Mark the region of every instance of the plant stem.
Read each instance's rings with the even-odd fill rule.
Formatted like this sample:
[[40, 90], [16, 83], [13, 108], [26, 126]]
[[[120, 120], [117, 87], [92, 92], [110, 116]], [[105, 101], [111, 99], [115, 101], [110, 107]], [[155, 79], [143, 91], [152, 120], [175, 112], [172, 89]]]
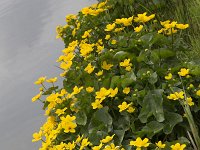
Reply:
[[184, 98], [186, 103], [182, 105], [187, 118], [189, 124], [191, 129], [191, 131], [193, 135], [194, 140], [196, 144], [196, 146], [194, 144], [194, 148], [197, 146], [197, 149], [200, 149], [200, 139], [197, 126], [196, 125], [193, 118], [190, 108], [187, 102], [187, 98], [184, 86], [182, 80], [181, 76], [179, 76], [182, 84], [184, 94]]

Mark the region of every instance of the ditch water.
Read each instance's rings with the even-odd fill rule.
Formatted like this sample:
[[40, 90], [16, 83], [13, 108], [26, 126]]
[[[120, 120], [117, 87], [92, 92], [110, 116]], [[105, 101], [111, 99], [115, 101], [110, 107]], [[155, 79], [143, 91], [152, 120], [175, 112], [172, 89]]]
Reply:
[[44, 114], [41, 103], [38, 102], [32, 103], [31, 98], [39, 92], [38, 87], [32, 83], [40, 76], [46, 76], [50, 77], [59, 76], [59, 71], [56, 67], [56, 58], [60, 55], [64, 45], [62, 41], [55, 39], [55, 29], [58, 24], [65, 25], [65, 16], [68, 14], [75, 13], [82, 8], [91, 4], [95, 3], [95, 0], [20, 0], [0, 0], [0, 150], [35, 150], [39, 148], [40, 143], [32, 143], [32, 133], [38, 131], [45, 120]]

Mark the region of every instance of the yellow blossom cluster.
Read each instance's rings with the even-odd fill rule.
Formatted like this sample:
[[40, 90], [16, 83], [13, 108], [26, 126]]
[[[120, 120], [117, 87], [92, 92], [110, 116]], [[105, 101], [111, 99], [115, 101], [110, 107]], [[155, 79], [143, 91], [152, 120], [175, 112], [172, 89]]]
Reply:
[[126, 59], [122, 62], [120, 62], [120, 66], [125, 67], [125, 70], [130, 71], [131, 71], [131, 69], [132, 63], [130, 63], [130, 59]]
[[189, 24], [179, 24], [175, 21], [170, 22], [172, 21], [168, 20], [165, 20], [167, 21], [160, 22], [163, 27], [163, 28], [158, 31], [158, 33], [163, 33], [167, 35], [171, 35], [172, 34], [177, 33], [178, 30], [177, 29], [183, 30], [189, 27]]
[[101, 13], [107, 10], [106, 6], [105, 8], [107, 1], [104, 2], [96, 4], [94, 4], [90, 7], [86, 7], [81, 10], [82, 14], [86, 16], [89, 15], [96, 16]]
[[[108, 0], [82, 9], [78, 15], [71, 14], [66, 16], [66, 26], [58, 26], [56, 30], [57, 34], [56, 38], [61, 38], [65, 43], [66, 47], [62, 50], [62, 54], [57, 60], [59, 67], [63, 72], [59, 75], [63, 78], [63, 87], [59, 88], [53, 84], [58, 81], [58, 77], [48, 78], [44, 76], [35, 81], [35, 84], [40, 85], [40, 92], [32, 98], [32, 102], [39, 100], [44, 104], [45, 115], [47, 116], [47, 120], [38, 132], [33, 133], [33, 142], [41, 140], [42, 144], [40, 150], [72, 150], [76, 149], [85, 150], [89, 149], [96, 150], [125, 150], [125, 148], [140, 150], [152, 147], [159, 149], [171, 148], [171, 150], [184, 150], [187, 145], [179, 143], [170, 146], [165, 140], [160, 139], [155, 143], [150, 142], [148, 134], [144, 133], [141, 137], [136, 137], [139, 135], [133, 135], [133, 141], [129, 133], [128, 137], [126, 133], [134, 132], [133, 126], [140, 126], [138, 133], [149, 125], [149, 115], [155, 115], [152, 118], [153, 122], [158, 122], [165, 125], [165, 121], [161, 122], [158, 121], [154, 112], [145, 112], [147, 116], [146, 122], [143, 122], [141, 115], [144, 106], [146, 97], [155, 94], [151, 91], [162, 91], [179, 81], [176, 77], [189, 80], [193, 72], [186, 68], [181, 68], [177, 74], [174, 74], [174, 70], [168, 69], [166, 74], [165, 67], [157, 71], [156, 67], [149, 65], [152, 62], [139, 62], [139, 57], [142, 56], [142, 52], [148, 52], [145, 42], [146, 35], [150, 32], [155, 33], [156, 28], [151, 27], [156, 24], [149, 22], [155, 18], [155, 14], [147, 15], [147, 12], [135, 15], [125, 15], [118, 18], [110, 18], [109, 9], [113, 6], [107, 6]], [[184, 106], [188, 105], [191, 106], [195, 105], [196, 96], [200, 96], [200, 90], [195, 89], [196, 84], [192, 85], [186, 84], [195, 96], [182, 90], [177, 90], [167, 96], [168, 99], [180, 102]], [[188, 28], [189, 24], [178, 24], [177, 22], [168, 20], [160, 23], [164, 27], [157, 33], [162, 33], [166, 35], [170, 35], [177, 32], [178, 29], [182, 30]], [[152, 50], [152, 54], [150, 58], [154, 55], [157, 62], [157, 53]], [[164, 79], [165, 84], [159, 87], [159, 83]], [[162, 45], [150, 44], [152, 48]], [[154, 106], [160, 109], [166, 104], [162, 103], [162, 106]], [[120, 121], [124, 119], [123, 125], [118, 125]], [[121, 144], [116, 144], [118, 139], [122, 140]], [[125, 134], [120, 138], [122, 129]], [[94, 21], [103, 16], [102, 20]], [[45, 86], [47, 82], [51, 87]], [[161, 95], [165, 97], [165, 91]], [[140, 78], [140, 76], [145, 76], [145, 78]], [[134, 54], [132, 58], [131, 52]], [[163, 72], [163, 76], [159, 77]], [[126, 142], [126, 146], [122, 145]], [[147, 94], [152, 92], [153, 94]]]

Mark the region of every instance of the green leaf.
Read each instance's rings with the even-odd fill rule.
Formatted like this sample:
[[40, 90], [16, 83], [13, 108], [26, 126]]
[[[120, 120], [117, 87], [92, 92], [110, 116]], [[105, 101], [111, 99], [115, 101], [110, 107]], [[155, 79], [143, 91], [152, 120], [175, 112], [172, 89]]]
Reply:
[[183, 121], [183, 120], [182, 116], [177, 113], [171, 112], [165, 112], [164, 117], [165, 115], [165, 122], [164, 120], [165, 127], [164, 125], [164, 130], [163, 130], [165, 134], [170, 134], [172, 131], [175, 125]]
[[152, 51], [152, 53], [156, 53], [160, 58], [164, 59], [175, 56], [176, 52], [175, 54], [175, 51], [169, 49], [161, 48], [160, 49], [156, 49]]
[[146, 126], [145, 125], [141, 131], [137, 132], [138, 136], [141, 136], [139, 137], [146, 135], [147, 135], [147, 137], [151, 138], [156, 134], [158, 133], [163, 129], [164, 125], [163, 123], [160, 123], [156, 121], [153, 121], [149, 122]]
[[89, 132], [89, 137], [88, 137], [90, 142], [95, 145], [99, 145], [100, 144], [100, 140], [102, 140], [107, 134], [107, 132], [101, 131], [94, 131], [90, 133]]
[[109, 131], [112, 124], [112, 118], [108, 112], [108, 107], [106, 107], [108, 106], [104, 107], [96, 111], [93, 115], [90, 122], [89, 127], [89, 132], [93, 131], [94, 130], [104, 130]]
[[115, 88], [117, 85], [117, 88], [120, 83], [122, 81], [120, 80], [120, 76], [113, 76], [111, 80], [110, 88]]
[[52, 92], [58, 89], [58, 86], [54, 87], [51, 87], [45, 91], [42, 95], [48, 95], [52, 94]]
[[130, 53], [124, 51], [121, 51], [117, 52], [114, 56], [114, 58], [120, 61], [123, 60], [128, 56], [130, 56]]
[[154, 73], [150, 75], [149, 80], [148, 78], [149, 83], [154, 84], [157, 82], [158, 78], [157, 73], [155, 71]]
[[132, 84], [132, 83], [136, 81], [136, 77], [134, 73], [135, 72], [128, 72], [121, 80], [121, 86], [124, 88]]
[[115, 141], [117, 145], [121, 145], [122, 142], [124, 137], [125, 131], [123, 130], [114, 130], [114, 135], [115, 133], [114, 140]]
[[142, 104], [142, 108], [140, 114], [139, 113], [139, 118], [142, 123], [146, 123], [148, 118], [153, 115], [154, 115], [157, 121], [159, 122], [163, 122], [164, 120], [163, 104], [163, 100], [162, 96], [163, 90], [161, 89], [157, 89], [155, 90], [149, 91], [147, 95], [145, 96]]
[[75, 114], [76, 118], [76, 123], [79, 125], [86, 125], [87, 121], [87, 116], [85, 112], [83, 111], [79, 111], [79, 112]]

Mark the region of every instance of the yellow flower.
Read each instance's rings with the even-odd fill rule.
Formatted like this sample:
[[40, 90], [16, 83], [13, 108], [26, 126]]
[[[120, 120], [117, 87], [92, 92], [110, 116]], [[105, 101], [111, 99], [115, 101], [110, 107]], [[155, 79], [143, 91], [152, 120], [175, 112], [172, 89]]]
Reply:
[[199, 96], [200, 96], [200, 90], [198, 90], [197, 92], [196, 90], [196, 95]]
[[100, 53], [103, 51], [104, 47], [105, 46], [102, 46], [98, 45], [97, 48], [97, 52]]
[[128, 94], [130, 92], [130, 88], [129, 87], [125, 87], [123, 90], [124, 95], [125, 94]]
[[90, 144], [89, 140], [88, 142], [88, 138], [84, 138], [81, 143], [81, 145], [80, 150], [85, 149], [83, 148]]
[[79, 134], [75, 142], [76, 143], [80, 143], [80, 142], [83, 138], [83, 134], [81, 137]]
[[186, 102], [189, 106], [193, 106], [194, 104], [194, 102], [193, 102], [191, 97], [188, 97], [186, 100], [188, 101]]
[[135, 146], [138, 148], [135, 150], [141, 150], [142, 147], [148, 147], [150, 143], [148, 143], [149, 139], [147, 138], [146, 137], [143, 141], [139, 136], [135, 141], [130, 141], [130, 144], [128, 145]]
[[80, 46], [80, 50], [81, 56], [85, 57], [89, 56], [87, 55], [90, 54], [93, 50], [94, 44], [81, 43], [79, 46]]
[[125, 29], [124, 28], [124, 27], [120, 28], [117, 28], [113, 31], [115, 32], [119, 32]]
[[102, 148], [103, 144], [101, 143], [97, 146], [92, 147], [92, 150], [100, 150]]
[[38, 85], [43, 83], [46, 79], [46, 77], [41, 77], [39, 78], [38, 79], [38, 80], [33, 83], [37, 85]]
[[94, 91], [94, 87], [87, 87], [86, 90], [89, 94], [90, 93]]
[[132, 63], [130, 63], [130, 59], [126, 59], [122, 62], [120, 62], [120, 66], [127, 67], [132, 66]]
[[112, 144], [105, 146], [104, 150], [119, 150], [119, 147], [114, 145], [114, 143], [110, 143]]
[[109, 97], [115, 97], [115, 96], [118, 92], [118, 88], [117, 87], [114, 89], [111, 88], [109, 89], [110, 93]]
[[33, 133], [33, 137], [32, 142], [34, 142], [38, 141], [42, 139], [42, 131], [40, 131], [37, 133], [38, 132]]
[[84, 70], [85, 71], [90, 74], [93, 72], [95, 67], [91, 65], [91, 64], [90, 62]]
[[129, 106], [133, 103], [127, 104], [127, 102], [124, 102], [120, 105], [118, 105], [119, 110], [120, 108], [119, 112], [121, 112], [129, 108]]
[[74, 121], [76, 118], [77, 117], [73, 116], [68, 115], [65, 117], [61, 117], [61, 120], [66, 123]]
[[111, 36], [110, 35], [106, 35], [105, 39], [108, 40], [109, 40]]
[[162, 141], [160, 141], [156, 143], [156, 146], [159, 148], [165, 148], [166, 144], [163, 144]]
[[118, 42], [116, 40], [112, 40], [111, 43], [112, 44], [114, 45]]
[[175, 27], [177, 23], [176, 21], [172, 21], [171, 23], [165, 23], [163, 26], [167, 29], [171, 29]]
[[127, 71], [131, 71], [132, 67], [131, 69], [131, 66], [129, 66], [124, 69]]
[[184, 68], [180, 68], [182, 69], [177, 73], [181, 76], [185, 76], [189, 74], [189, 69]]
[[115, 23], [118, 24], [123, 24], [125, 26], [130, 26], [131, 25], [133, 20], [133, 15], [132, 17], [126, 18], [116, 19]]
[[94, 102], [91, 104], [93, 108], [93, 109], [97, 109], [98, 108], [99, 109], [103, 107], [103, 105], [101, 105], [102, 101], [103, 100], [96, 99], [95, 102]]
[[143, 25], [138, 26], [140, 27], [135, 27], [134, 30], [135, 32], [139, 32], [143, 29]]
[[98, 90], [96, 93], [96, 97], [95, 98], [97, 99], [104, 100], [106, 97], [107, 96], [110, 94], [110, 90], [105, 89], [107, 88], [102, 87], [99, 92]]
[[135, 110], [136, 109], [131, 106], [129, 106], [127, 112], [132, 113], [135, 111]]
[[63, 108], [65, 109], [57, 109], [55, 113], [59, 116], [65, 113], [65, 110], [68, 108]]
[[136, 22], [140, 22], [144, 23], [149, 21], [155, 17], [155, 14], [149, 15], [151, 16], [146, 16], [147, 13], [146, 12], [142, 14], [138, 14], [137, 17], [134, 18], [135, 23]]
[[72, 143], [70, 142], [67, 143], [65, 147], [67, 148], [65, 149], [72, 150], [76, 147], [74, 146], [76, 146], [74, 140]]
[[115, 27], [115, 23], [111, 24], [108, 24], [106, 27], [105, 31], [110, 31], [114, 29]]
[[103, 63], [101, 67], [106, 70], [110, 70], [113, 65], [114, 64], [107, 64], [106, 60], [105, 62], [104, 60]]
[[73, 94], [77, 94], [81, 92], [80, 91], [84, 88], [82, 87], [78, 88], [76, 85], [73, 89]]
[[175, 28], [171, 28], [167, 30], [169, 31], [165, 34], [170, 35], [178, 32], [176, 31], [178, 30], [173, 29]]
[[66, 62], [62, 62], [60, 65], [60, 68], [64, 70], [68, 70], [71, 66], [72, 65], [72, 61], [68, 61], [66, 64]]
[[75, 128], [77, 127], [76, 123], [70, 122], [66, 123], [62, 123], [65, 125], [62, 125], [62, 128], [64, 128], [64, 132], [67, 133], [71, 132], [69, 133], [75, 133]]
[[32, 98], [32, 102], [34, 102], [40, 98], [42, 94], [42, 92], [41, 92]]
[[165, 20], [167, 21], [162, 21], [164, 22], [160, 21], [160, 22], [163, 27], [165, 24], [169, 24], [170, 22], [170, 20]]
[[103, 70], [99, 71], [98, 73], [94, 73], [98, 76], [104, 75], [103, 74]]
[[84, 38], [91, 37], [90, 32], [93, 30], [91, 29], [86, 31], [85, 31], [83, 36], [81, 37]]
[[168, 99], [175, 100], [184, 99], [184, 92], [182, 91], [180, 92], [176, 92], [172, 94], [171, 94], [168, 96], [167, 97]]
[[184, 30], [182, 29], [185, 29], [189, 27], [189, 24], [176, 24], [176, 28]]
[[170, 73], [169, 72], [167, 76], [165, 76], [165, 79], [168, 80], [172, 79], [173, 75]]
[[179, 143], [174, 144], [176, 145], [171, 145], [171, 150], [184, 150], [186, 146], [186, 144], [182, 144], [182, 145]]
[[106, 143], [107, 143], [111, 141], [115, 135], [114, 133], [112, 136], [107, 136], [103, 139], [99, 142]]
[[55, 77], [53, 78], [47, 79], [46, 82], [51, 83], [53, 83], [57, 81], [57, 77]]

